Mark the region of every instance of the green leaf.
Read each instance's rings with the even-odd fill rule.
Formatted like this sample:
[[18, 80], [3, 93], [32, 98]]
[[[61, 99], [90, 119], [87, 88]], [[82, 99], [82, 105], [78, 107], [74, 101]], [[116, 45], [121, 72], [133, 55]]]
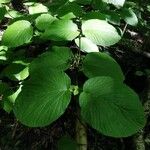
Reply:
[[130, 25], [135, 26], [138, 24], [138, 19], [136, 15], [131, 8], [124, 8], [121, 13], [121, 17], [124, 19], [126, 23]]
[[121, 6], [122, 8], [123, 4], [124, 6], [125, 0], [103, 0], [104, 2], [115, 5], [116, 6]]
[[27, 6], [28, 6], [29, 14], [33, 14], [42, 13], [47, 13], [48, 12], [48, 8], [44, 5], [41, 3], [31, 2], [27, 2], [23, 4]]
[[84, 85], [83, 90], [81, 94], [79, 100], [80, 98], [81, 113], [84, 120], [88, 123], [94, 128], [103, 134], [108, 136], [117, 137], [125, 137], [130, 136], [135, 133], [142, 129], [145, 124], [145, 120], [143, 108], [140, 102], [138, 97], [135, 92], [125, 85], [121, 83], [116, 82], [115, 80], [110, 77], [102, 76], [104, 77], [97, 77], [89, 79]]
[[57, 19], [49, 14], [43, 14], [41, 15], [35, 20], [36, 24], [35, 24], [38, 29], [41, 30], [45, 30], [50, 27], [51, 23], [55, 20]]
[[118, 12], [110, 11], [108, 12], [107, 13], [106, 17], [107, 19], [106, 20], [111, 23], [116, 25], [120, 25], [120, 14], [119, 16]]
[[14, 23], [9, 26], [8, 27], [5, 31], [2, 37], [2, 44], [9, 47], [17, 47], [29, 42], [31, 39], [33, 35], [33, 29], [30, 22], [29, 22], [25, 20], [21, 20], [19, 21], [18, 21]]
[[66, 136], [62, 137], [58, 142], [58, 150], [76, 150], [77, 148], [77, 146], [76, 142], [73, 141], [70, 137]]
[[116, 29], [111, 25], [105, 21], [103, 20], [95, 19], [92, 19], [88, 20], [84, 22], [83, 21], [82, 27], [82, 31], [85, 36], [96, 44], [98, 45], [105, 46], [110, 46], [116, 44], [121, 38]]
[[32, 66], [30, 70], [31, 71], [33, 72], [36, 68], [42, 68], [43, 66], [43, 65], [48, 68], [59, 70], [67, 70], [70, 66], [73, 55], [70, 49], [66, 47], [60, 47], [54, 46], [53, 48], [52, 46], [52, 51], [44, 53], [41, 55], [31, 63], [31, 67]]
[[122, 81], [124, 80], [124, 76], [120, 67], [116, 61], [110, 56], [104, 53], [98, 53], [94, 52], [96, 53], [91, 53], [87, 55], [86, 56], [83, 62], [83, 71], [86, 76], [90, 78], [98, 76], [109, 76], [113, 78], [119, 80], [117, 81]]
[[75, 39], [75, 43], [76, 43], [79, 48], [80, 46], [80, 50], [84, 52], [90, 53], [91, 52], [99, 52], [99, 50], [96, 44], [95, 45], [92, 41], [85, 37], [81, 37], [80, 41], [79, 42], [79, 38]]
[[92, 7], [92, 8], [97, 9], [103, 11], [107, 10], [107, 6], [108, 7], [106, 3], [101, 0], [93, 0], [91, 1]]
[[79, 34], [78, 28], [77, 25], [70, 20], [58, 20], [54, 21], [48, 29], [47, 28], [42, 37], [46, 39], [48, 39], [56, 41], [61, 41], [65, 40], [67, 41], [71, 41], [76, 38]]
[[43, 67], [39, 69], [33, 70], [35, 71], [31, 73], [31, 77], [28, 81], [24, 82], [24, 85], [21, 92], [17, 98], [15, 104], [14, 108], [14, 112], [16, 116], [20, 121], [23, 124], [32, 127], [40, 127], [48, 125], [60, 117], [65, 111], [70, 101], [71, 97], [71, 93], [69, 90], [71, 82], [69, 77], [63, 72], [54, 70], [52, 70], [43, 65]]

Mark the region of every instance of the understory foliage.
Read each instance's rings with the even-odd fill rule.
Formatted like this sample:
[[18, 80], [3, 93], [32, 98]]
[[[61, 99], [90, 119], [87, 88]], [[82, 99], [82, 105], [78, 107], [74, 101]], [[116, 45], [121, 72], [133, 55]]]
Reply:
[[[125, 77], [120, 66], [108, 51], [109, 47], [117, 44], [124, 35], [127, 26], [136, 26], [139, 20], [133, 10], [136, 3], [123, 0], [56, 0], [41, 2], [30, 0], [21, 2], [19, 7], [9, 0], [0, 0], [0, 22], [3, 24], [8, 23], [1, 29], [0, 40], [0, 65], [2, 68], [0, 74], [0, 82], [1, 108], [8, 113], [13, 113], [19, 122], [29, 127], [44, 127], [51, 124], [63, 115], [71, 102], [74, 99], [79, 106], [77, 111], [80, 110], [80, 121], [84, 124], [89, 125], [104, 135], [114, 137], [127, 137], [136, 133], [144, 127], [146, 121], [144, 113], [143, 107], [136, 92], [124, 83]], [[142, 26], [147, 27], [146, 21], [144, 25], [141, 18], [138, 23]]]

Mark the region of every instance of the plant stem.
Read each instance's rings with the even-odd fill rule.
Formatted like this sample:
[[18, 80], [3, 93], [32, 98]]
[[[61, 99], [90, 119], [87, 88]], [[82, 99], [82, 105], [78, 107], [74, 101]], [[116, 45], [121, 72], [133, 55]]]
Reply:
[[78, 118], [76, 121], [76, 140], [78, 145], [77, 150], [87, 150], [87, 134], [85, 125], [82, 124], [79, 120]]

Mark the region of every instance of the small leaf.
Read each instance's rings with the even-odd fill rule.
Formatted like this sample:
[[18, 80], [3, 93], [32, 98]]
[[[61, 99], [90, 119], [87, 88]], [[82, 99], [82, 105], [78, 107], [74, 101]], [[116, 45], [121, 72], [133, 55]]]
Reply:
[[123, 4], [124, 6], [125, 0], [103, 0], [104, 2], [115, 5], [116, 6], [121, 6], [122, 8]]
[[44, 5], [42, 3], [30, 2], [25, 2], [27, 3], [23, 3], [27, 6], [28, 6], [29, 14], [35, 14], [40, 13], [44, 13], [48, 12], [48, 8]]
[[92, 52], [99, 52], [99, 50], [96, 44], [95, 45], [92, 41], [85, 37], [81, 37], [80, 41], [81, 40], [79, 43], [79, 38], [75, 39], [75, 43], [76, 43], [79, 48], [80, 46], [81, 51], [89, 53]]
[[83, 62], [83, 71], [86, 76], [90, 78], [98, 76], [109, 76], [116, 79], [120, 81], [123, 81], [124, 80], [124, 76], [120, 67], [116, 61], [110, 56], [104, 53], [98, 53], [94, 52], [96, 53], [91, 53], [87, 55], [86, 56]]
[[25, 20], [21, 20], [19, 21], [18, 21], [14, 23], [9, 26], [8, 27], [5, 31], [2, 38], [2, 44], [9, 47], [17, 47], [29, 42], [31, 39], [33, 35], [33, 29], [30, 22], [29, 22]]
[[125, 137], [130, 136], [135, 133], [142, 129], [145, 124], [145, 120], [143, 108], [140, 102], [138, 97], [135, 92], [125, 85], [121, 83], [116, 82], [115, 80], [110, 77], [102, 76], [104, 77], [97, 77], [89, 79], [84, 85], [83, 90], [81, 94], [79, 99], [81, 108], [81, 113], [84, 120], [88, 123], [94, 128], [103, 134], [108, 136], [117, 137]]
[[67, 70], [70, 66], [70, 65], [73, 55], [70, 49], [66, 47], [60, 47], [54, 46], [53, 48], [52, 46], [52, 51], [44, 53], [41, 55], [31, 63], [31, 67], [32, 66], [30, 70], [30, 71], [34, 72], [33, 71], [44, 66], [51, 69], [62, 70]]
[[124, 8], [121, 13], [121, 17], [125, 20], [126, 23], [130, 25], [135, 26], [138, 24], [138, 19], [136, 15], [131, 8], [126, 9], [128, 8]]
[[57, 19], [49, 14], [43, 14], [41, 15], [35, 20], [36, 24], [35, 24], [38, 29], [41, 30], [45, 30], [50, 27], [51, 23], [55, 20]]
[[31, 72], [31, 78], [27, 81], [25, 81], [21, 92], [17, 98], [15, 104], [14, 108], [14, 112], [16, 116], [22, 124], [32, 127], [40, 127], [48, 125], [60, 117], [65, 111], [70, 101], [71, 97], [71, 93], [69, 90], [71, 83], [70, 79], [64, 72], [60, 71], [52, 70], [43, 65], [42, 68], [34, 70], [34, 72]]
[[95, 19], [92, 19], [88, 20], [84, 22], [83, 21], [82, 27], [82, 31], [85, 36], [96, 44], [98, 45], [105, 46], [110, 46], [116, 44], [121, 38], [116, 29], [111, 25], [105, 21], [103, 20]]
[[65, 40], [67, 41], [71, 41], [76, 38], [79, 34], [78, 28], [77, 25], [70, 20], [58, 20], [54, 21], [48, 29], [47, 28], [42, 37], [46, 39], [48, 39], [56, 41], [61, 41]]

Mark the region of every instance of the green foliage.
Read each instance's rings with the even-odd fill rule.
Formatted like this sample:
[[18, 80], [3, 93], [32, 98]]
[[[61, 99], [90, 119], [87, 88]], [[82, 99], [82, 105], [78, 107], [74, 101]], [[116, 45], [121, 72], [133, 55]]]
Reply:
[[[29, 14], [20, 12], [11, 8], [8, 0], [1, 0], [0, 11], [0, 20], [3, 21], [6, 17], [10, 23], [5, 30], [1, 37], [0, 58], [0, 63], [4, 68], [0, 74], [0, 79], [2, 82], [0, 85], [0, 94], [4, 95], [3, 102], [3, 109], [9, 112], [13, 109], [15, 115], [18, 120], [25, 125], [32, 127], [41, 127], [49, 125], [58, 119], [66, 110], [71, 100], [71, 96], [79, 95], [79, 101], [81, 108], [81, 113], [83, 120], [102, 133], [108, 136], [119, 137], [126, 137], [135, 133], [143, 127], [145, 123], [144, 114], [141, 104], [137, 95], [134, 91], [123, 83], [125, 78], [119, 65], [107, 52], [108, 47], [118, 43], [123, 35], [122, 31], [127, 24], [134, 26], [138, 24], [138, 19], [130, 6], [124, 4], [126, 0], [55, 0], [51, 3], [42, 4], [38, 2], [26, 2], [22, 4], [28, 9]], [[14, 89], [7, 93], [4, 86], [6, 81], [2, 80], [7, 77], [8, 83], [7, 87], [9, 90], [10, 84], [15, 85]], [[80, 83], [80, 74], [84, 75], [84, 79], [90, 78], [84, 84], [74, 85], [74, 83]], [[98, 51], [104, 50], [103, 53]]]
[[139, 130], [139, 128], [142, 128], [145, 123], [145, 120], [142, 106], [135, 92], [125, 85], [116, 81], [112, 78], [110, 77], [103, 76], [99, 77], [95, 77], [90, 79], [84, 84], [83, 91], [80, 96], [80, 104], [82, 112], [83, 119], [87, 122], [94, 128], [98, 130], [102, 133], [109, 136], [118, 137], [125, 137], [133, 134]]
[[109, 24], [105, 21], [100, 20], [96, 19], [90, 19], [92, 20], [88, 20], [84, 22], [83, 21], [82, 27], [82, 31], [84, 35], [96, 44], [99, 45], [104, 46], [108, 46], [113, 45], [118, 42], [121, 38], [117, 31], [113, 26]]
[[75, 42], [77, 45], [81, 50], [81, 51], [89, 53], [92, 52], [99, 52], [98, 46], [90, 40], [89, 39], [85, 37], [83, 37], [75, 39]]
[[31, 78], [27, 81], [25, 82], [22, 88], [21, 92], [16, 100], [14, 108], [14, 112], [17, 118], [24, 124], [31, 127], [40, 127], [48, 125], [60, 117], [64, 112], [68, 105], [70, 101], [71, 96], [71, 92], [69, 90], [71, 82], [68, 76], [63, 72], [50, 69], [43, 65], [43, 67], [39, 69], [37, 65], [37, 68], [34, 68], [34, 73], [32, 69]]
[[8, 47], [17, 47], [29, 42], [30, 42], [31, 39], [33, 35], [33, 29], [30, 22], [29, 22], [25, 20], [21, 20], [19, 21], [18, 21], [9, 26], [5, 31], [3, 36], [2, 39], [2, 44]]
[[78, 29], [77, 25], [70, 20], [65, 20], [65, 19], [63, 20], [57, 20], [52, 23], [50, 27], [49, 25], [49, 28], [47, 28], [42, 36], [42, 38], [47, 39], [53, 40], [56, 41], [63, 41], [68, 40], [66, 41], [71, 41], [79, 35]]
[[83, 71], [86, 76], [90, 78], [98, 76], [109, 76], [120, 81], [123, 81], [124, 80], [124, 76], [122, 72], [120, 67], [114, 59], [108, 55], [104, 53], [91, 53], [87, 55], [86, 56], [83, 62]]

